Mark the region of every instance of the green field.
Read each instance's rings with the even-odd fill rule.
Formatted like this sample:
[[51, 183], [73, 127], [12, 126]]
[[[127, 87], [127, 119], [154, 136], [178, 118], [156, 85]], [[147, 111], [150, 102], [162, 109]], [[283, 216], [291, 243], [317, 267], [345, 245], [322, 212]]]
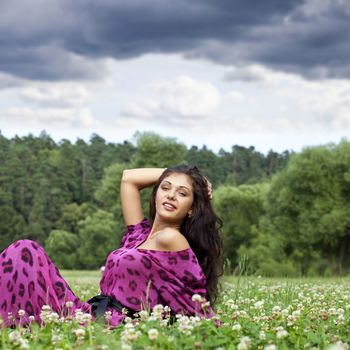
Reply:
[[[41, 327], [34, 325], [30, 328], [17, 327], [15, 330], [1, 329], [1, 344], [3, 349], [156, 349], [236, 349], [240, 350], [249, 349], [273, 350], [278, 349], [324, 349], [341, 350], [349, 348], [350, 335], [350, 279], [274, 279], [239, 277], [225, 277], [222, 281], [223, 289], [220, 302], [215, 308], [217, 317], [221, 324], [217, 326], [214, 320], [201, 320], [196, 317], [189, 318], [183, 316], [170, 326], [160, 309], [151, 315], [143, 315], [143, 320], [131, 320], [115, 329], [109, 329], [108, 325], [91, 322], [87, 319], [81, 319], [82, 315], [72, 319], [58, 319], [53, 315], [46, 315], [46, 323]], [[101, 271], [63, 271], [62, 273], [78, 296], [85, 300], [98, 292], [98, 286]]]
[[102, 274], [100, 271], [96, 271], [76, 270], [61, 270], [60, 272], [65, 279], [74, 290], [74, 285], [83, 285], [94, 286], [99, 287], [99, 284]]

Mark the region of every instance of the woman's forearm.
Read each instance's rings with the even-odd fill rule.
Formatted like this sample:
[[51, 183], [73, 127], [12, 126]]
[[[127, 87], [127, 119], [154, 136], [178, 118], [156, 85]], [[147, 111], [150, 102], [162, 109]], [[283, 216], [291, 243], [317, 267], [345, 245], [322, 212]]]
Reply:
[[140, 190], [147, 187], [154, 185], [157, 181], [165, 169], [166, 168], [137, 168], [133, 169], [128, 169], [124, 170], [122, 176], [122, 180], [121, 178], [122, 183], [126, 183], [131, 184], [136, 187]]

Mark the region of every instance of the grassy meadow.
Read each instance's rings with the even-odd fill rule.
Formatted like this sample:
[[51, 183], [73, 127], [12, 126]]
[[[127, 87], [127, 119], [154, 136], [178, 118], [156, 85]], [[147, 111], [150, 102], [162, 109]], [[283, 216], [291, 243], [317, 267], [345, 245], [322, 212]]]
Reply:
[[[274, 279], [242, 277], [223, 277], [221, 299], [215, 309], [217, 319], [201, 320], [197, 317], [179, 316], [175, 323], [169, 324], [166, 311], [159, 305], [150, 315], [146, 312], [141, 313], [140, 318], [135, 320], [127, 319], [124, 324], [115, 329], [108, 328], [108, 314], [106, 324], [92, 323], [88, 315], [78, 313], [73, 317], [64, 319], [49, 310], [43, 310], [45, 322], [41, 327], [35, 324], [30, 327], [18, 327], [14, 329], [1, 329], [1, 348], [6, 349], [151, 349], [204, 349], [229, 350], [260, 349], [264, 350], [285, 349], [318, 349], [341, 350], [349, 348], [350, 338], [350, 279]], [[62, 273], [78, 296], [85, 300], [98, 293], [98, 285], [101, 275], [101, 271], [63, 271]]]

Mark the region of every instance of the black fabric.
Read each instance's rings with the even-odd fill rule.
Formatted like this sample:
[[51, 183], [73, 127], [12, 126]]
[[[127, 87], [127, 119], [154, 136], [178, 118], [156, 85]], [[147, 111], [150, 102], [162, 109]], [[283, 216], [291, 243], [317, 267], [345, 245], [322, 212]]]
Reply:
[[[96, 320], [101, 320], [101, 315], [104, 321], [104, 315], [108, 307], [111, 307], [120, 312], [122, 312], [123, 308], [127, 310], [126, 316], [133, 318], [137, 311], [135, 311], [128, 309], [124, 306], [117, 300], [109, 296], [101, 294], [93, 297], [87, 301], [91, 306], [91, 311]], [[175, 313], [171, 310], [170, 316], [169, 323], [172, 324], [176, 321], [176, 317]]]
[[130, 317], [132, 318], [136, 312], [125, 307], [117, 300], [109, 296], [101, 294], [102, 295], [99, 295], [95, 296], [87, 301], [91, 306], [92, 315], [97, 319], [98, 319], [102, 316], [103, 318], [105, 313], [106, 312], [108, 307], [111, 307], [120, 312], [122, 312], [123, 308], [127, 310], [126, 316]]

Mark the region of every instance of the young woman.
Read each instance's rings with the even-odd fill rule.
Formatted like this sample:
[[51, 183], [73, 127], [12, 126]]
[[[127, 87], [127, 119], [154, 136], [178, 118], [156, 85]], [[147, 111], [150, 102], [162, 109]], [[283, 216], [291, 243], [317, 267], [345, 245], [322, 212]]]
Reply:
[[[108, 254], [104, 273], [100, 284], [101, 294], [85, 302], [80, 301], [71, 290], [43, 249], [36, 242], [28, 240], [17, 241], [4, 250], [0, 256], [0, 313], [7, 326], [15, 325], [21, 320], [22, 324], [28, 322], [31, 315], [39, 322], [42, 305], [48, 304], [58, 314], [67, 315], [79, 308], [86, 312], [91, 312], [96, 318], [104, 315], [106, 310], [111, 311], [110, 325], [117, 326], [125, 317], [125, 308], [129, 316], [143, 309], [151, 309], [158, 304], [170, 306], [173, 314], [197, 315], [210, 318], [214, 314], [208, 302], [214, 303], [218, 293], [218, 278], [222, 272], [222, 242], [218, 232], [220, 221], [213, 211], [211, 204], [211, 185], [195, 166], [178, 166], [167, 169], [133, 169], [124, 171], [121, 183], [121, 200], [126, 229], [120, 248]], [[143, 188], [154, 185], [150, 205], [150, 220], [144, 218], [141, 206], [140, 192]]]

